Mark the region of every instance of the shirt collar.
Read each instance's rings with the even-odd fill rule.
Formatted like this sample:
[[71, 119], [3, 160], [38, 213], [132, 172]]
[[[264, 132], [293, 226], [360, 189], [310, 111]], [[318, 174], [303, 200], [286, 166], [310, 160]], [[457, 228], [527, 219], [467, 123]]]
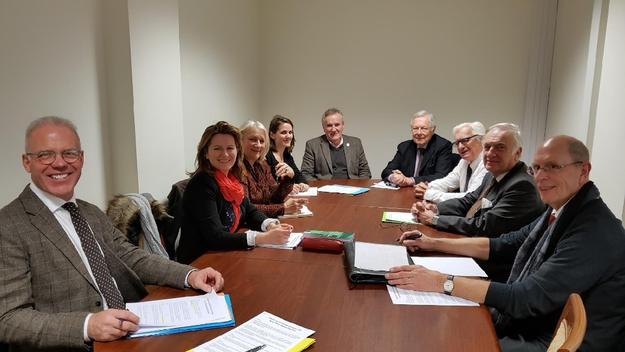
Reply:
[[481, 152], [478, 157], [473, 161], [469, 164], [471, 168], [471, 169], [475, 171], [481, 162], [483, 157], [483, 155]]
[[575, 193], [558, 209], [552, 209], [552, 213], [557, 219], [561, 213], [566, 206], [576, 194], [577, 193]]
[[328, 138], [328, 141], [330, 145], [331, 146], [336, 149], [340, 148], [344, 141], [343, 137], [342, 137], [339, 144], [338, 145], [334, 145]]
[[508, 171], [500, 175], [495, 178], [498, 181], [496, 182], [501, 182], [501, 181], [507, 174], [508, 173], [510, 172]]
[[[53, 213], [63, 206], [64, 204], [68, 202], [60, 198], [50, 194], [38, 188], [35, 184], [31, 182], [29, 186], [33, 192], [44, 204], [49, 210]], [[73, 195], [69, 202], [76, 203], [76, 199]]]

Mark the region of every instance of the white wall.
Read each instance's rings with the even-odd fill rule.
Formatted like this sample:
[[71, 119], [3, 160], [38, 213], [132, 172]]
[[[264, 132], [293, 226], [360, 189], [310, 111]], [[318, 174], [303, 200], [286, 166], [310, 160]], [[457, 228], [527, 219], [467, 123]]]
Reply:
[[178, 0], [128, 0], [128, 7], [134, 112], [134, 120], [136, 147], [137, 169], [139, 192], [149, 192], [157, 199], [165, 198], [172, 184], [185, 177], [184, 170], [184, 143], [182, 105], [178, 4]]
[[294, 152], [297, 163], [301, 160], [306, 140], [321, 134], [320, 117], [325, 108], [336, 106], [344, 111], [346, 122], [345, 134], [361, 136], [374, 177], [379, 177], [381, 170], [392, 157], [399, 142], [409, 137], [409, 119], [414, 112], [424, 108], [434, 112], [438, 119], [438, 132], [449, 139], [453, 125], [465, 121], [481, 120], [487, 125], [504, 121], [520, 123], [524, 115], [528, 70], [528, 57], [531, 47], [533, 20], [540, 8], [540, 1], [424, 1], [324, 0], [312, 1], [264, 0], [261, 9], [261, 109], [263, 121], [269, 121], [276, 112], [294, 119], [298, 144]]
[[33, 119], [46, 115], [59, 115], [73, 120], [77, 126], [82, 139], [82, 146], [85, 151], [85, 168], [77, 190], [77, 196], [101, 205], [106, 201], [106, 172], [102, 132], [106, 113], [105, 92], [102, 85], [104, 68], [102, 61], [102, 43], [97, 2], [93, 0], [76, 1], [70, 0], [43, 1], [31, 0], [3, 0], [0, 4], [0, 94], [1, 143], [0, 154], [3, 184], [0, 188], [0, 206], [5, 205], [18, 195], [29, 180], [21, 165], [20, 156], [24, 150], [24, 130]]
[[190, 171], [194, 170], [194, 161], [197, 145], [204, 130], [208, 126], [220, 120], [228, 121], [238, 126], [249, 119], [259, 120], [259, 10], [260, 1], [252, 0], [180, 0], [180, 35], [184, 121], [184, 157], [186, 169]]

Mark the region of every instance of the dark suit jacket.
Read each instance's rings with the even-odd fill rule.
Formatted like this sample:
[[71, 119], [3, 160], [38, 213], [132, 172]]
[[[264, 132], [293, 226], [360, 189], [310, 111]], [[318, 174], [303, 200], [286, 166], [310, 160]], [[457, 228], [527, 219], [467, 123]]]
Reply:
[[[307, 141], [302, 163], [301, 171], [307, 181], [317, 179], [330, 179], [333, 177], [332, 172], [332, 162], [330, 152], [330, 146], [326, 136], [321, 136]], [[343, 135], [343, 142], [347, 165], [348, 178], [353, 179], [366, 179], [371, 178], [371, 174], [362, 144], [359, 138]]]
[[[420, 162], [420, 171], [419, 176], [415, 178], [416, 183], [426, 181], [430, 181], [444, 177], [456, 166], [458, 159], [452, 155], [452, 144], [446, 139], [436, 134], [434, 134], [423, 152], [422, 158]], [[417, 148], [416, 144], [410, 139], [399, 144], [396, 153], [394, 157], [383, 170], [381, 175], [382, 179], [387, 179], [393, 170], [399, 170], [407, 177], [413, 177], [415, 170], [415, 163]]]
[[[102, 311], [101, 297], [77, 251], [55, 217], [38, 197], [27, 187], [17, 198], [0, 211], [0, 337], [11, 346], [11, 350], [84, 350], [83, 333], [83, 324], [88, 313]], [[78, 207], [90, 226], [103, 252], [109, 269], [126, 301], [137, 301], [147, 293], [142, 283], [165, 285], [183, 288], [185, 278], [191, 267], [172, 262], [159, 256], [150, 254], [129, 243], [121, 232], [114, 228], [104, 213], [94, 205], [78, 200]]]
[[479, 209], [473, 218], [466, 218], [467, 212], [479, 197], [482, 192], [491, 182], [494, 176], [488, 172], [480, 187], [462, 198], [451, 199], [438, 204], [439, 217], [436, 229], [472, 236], [496, 237], [503, 233], [516, 230], [529, 223], [539, 215], [546, 207], [541, 201], [532, 177], [527, 174], [527, 168], [525, 164], [519, 161], [504, 177], [501, 181], [486, 194], [485, 198], [490, 202], [492, 206]]
[[[584, 303], [587, 319], [587, 330], [579, 351], [625, 351], [625, 259], [625, 231], [622, 224], [601, 199], [597, 187], [588, 181], [566, 205], [556, 220], [545, 255], [545, 260], [535, 272], [514, 284], [506, 284], [491, 282], [485, 298], [485, 304], [495, 308], [502, 314], [512, 319], [503, 331], [498, 324], [499, 331], [504, 334], [519, 334], [529, 340], [540, 338], [550, 340], [561, 312], [569, 295], [574, 292], [579, 293]], [[518, 231], [505, 234], [498, 238], [490, 239], [489, 261], [513, 263], [519, 249], [532, 230], [549, 216], [545, 214]]]
[[[177, 260], [183, 263], [189, 263], [208, 250], [219, 250], [242, 249], [248, 248], [246, 233], [230, 233], [228, 228], [223, 223], [227, 223], [226, 207], [231, 208], [231, 203], [225, 200], [219, 189], [217, 182], [213, 177], [199, 170], [190, 180], [185, 190], [183, 197], [182, 231], [177, 252]], [[260, 230], [261, 224], [268, 217], [255, 208], [245, 196], [240, 208], [241, 216], [239, 228], [246, 226], [255, 230]]]

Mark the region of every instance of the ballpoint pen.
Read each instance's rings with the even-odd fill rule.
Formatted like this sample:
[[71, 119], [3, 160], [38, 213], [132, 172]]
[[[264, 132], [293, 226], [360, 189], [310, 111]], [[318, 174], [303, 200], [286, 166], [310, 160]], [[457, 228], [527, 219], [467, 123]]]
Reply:
[[408, 235], [402, 239], [401, 238], [401, 237], [397, 239], [397, 242], [402, 242], [406, 240], [414, 240], [420, 238], [422, 235], [422, 233], [418, 232], [413, 234]]
[[265, 348], [267, 346], [264, 344], [262, 345], [260, 345], [252, 348], [244, 352], [256, 352], [261, 350]]

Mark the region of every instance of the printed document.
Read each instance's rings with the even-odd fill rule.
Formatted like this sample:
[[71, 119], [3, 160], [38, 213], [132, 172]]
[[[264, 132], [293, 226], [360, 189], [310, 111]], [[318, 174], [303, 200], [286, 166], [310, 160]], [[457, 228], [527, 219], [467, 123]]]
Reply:
[[309, 187], [309, 189], [307, 191], [303, 192], [299, 192], [293, 195], [293, 196], [297, 197], [306, 196], [317, 196], [318, 194], [318, 188], [316, 187]]
[[401, 187], [391, 184], [390, 184], [385, 181], [380, 181], [376, 183], [375, 183], [371, 186], [372, 188], [387, 189], [393, 190], [397, 190]]
[[296, 213], [282, 215], [278, 217], [282, 219], [287, 218], [291, 218], [304, 217], [313, 216], [313, 212], [305, 205], [302, 205], [302, 208]]
[[224, 334], [213, 339], [191, 350], [195, 352], [202, 351], [216, 351], [245, 352], [256, 347], [263, 346], [261, 352], [285, 352], [305, 338], [313, 334], [315, 331], [297, 325], [267, 312], [263, 312], [248, 321]]
[[368, 190], [368, 188], [342, 185], [326, 185], [321, 187], [317, 190], [320, 192], [335, 193], [354, 195], [355, 195], [369, 191]]
[[411, 212], [391, 212], [385, 211], [382, 218], [382, 222], [395, 223], [397, 223], [418, 224], [419, 223], [415, 221], [413, 216]]
[[411, 257], [414, 263], [414, 264], [423, 266], [428, 269], [437, 271], [445, 274], [457, 276], [487, 277], [487, 275], [484, 271], [472, 258], [462, 257]]
[[167, 329], [171, 329], [215, 323], [226, 322], [232, 320], [227, 302], [223, 295], [218, 295], [213, 291], [202, 295], [133, 303], [127, 303], [126, 308], [135, 314], [140, 317], [139, 330], [132, 334], [141, 335], [153, 331]]
[[406, 247], [397, 245], [371, 243], [355, 241], [354, 266], [360, 269], [382, 271], [388, 271], [391, 267], [409, 264], [407, 256]]
[[293, 232], [292, 234], [291, 232], [289, 239], [287, 243], [278, 245], [276, 244], [257, 244], [257, 247], [273, 248], [278, 249], [293, 249], [298, 246], [298, 245], [301, 241], [303, 237], [303, 233], [297, 233]]
[[387, 285], [387, 289], [391, 298], [393, 304], [404, 305], [444, 306], [479, 306], [479, 304], [462, 298], [446, 295], [442, 293], [430, 292], [423, 292], [403, 289], [393, 286]]

